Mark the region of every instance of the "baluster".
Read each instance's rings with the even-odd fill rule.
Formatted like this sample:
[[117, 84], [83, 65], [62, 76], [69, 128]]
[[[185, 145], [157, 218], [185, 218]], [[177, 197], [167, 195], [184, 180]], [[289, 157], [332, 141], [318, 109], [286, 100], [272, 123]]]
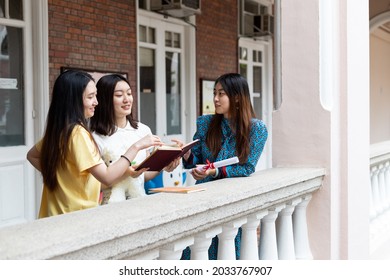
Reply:
[[370, 174], [371, 184], [369, 193], [370, 195], [370, 220], [372, 221], [376, 216], [375, 204], [374, 199], [374, 187], [373, 187], [375, 182], [374, 181], [374, 176], [375, 176], [373, 171], [371, 168]]
[[372, 177], [371, 176], [372, 187], [373, 205], [375, 216], [375, 217], [379, 214], [380, 210], [379, 208], [380, 206], [379, 200], [380, 201], [379, 195], [378, 176], [379, 171], [377, 166], [373, 166], [371, 171]]
[[191, 247], [190, 245], [191, 251], [191, 260], [207, 260], [209, 259], [208, 252], [213, 236], [214, 237], [222, 232], [222, 227], [219, 226], [210, 230], [196, 234], [194, 239], [194, 243]]
[[222, 231], [223, 232], [218, 235], [219, 240], [218, 245], [218, 260], [235, 260], [236, 258], [235, 247], [235, 242], [234, 240], [238, 232], [238, 228], [245, 223], [246, 223], [247, 219], [246, 218], [242, 218], [225, 224], [222, 227]]
[[260, 221], [264, 216], [268, 214], [268, 210], [263, 211], [248, 217], [248, 222], [242, 226], [241, 252], [240, 259], [243, 260], [259, 260], [258, 250], [257, 229], [260, 223]]
[[278, 255], [280, 260], [295, 260], [294, 238], [293, 234], [292, 215], [295, 207], [298, 203], [302, 201], [302, 198], [298, 198], [286, 204], [286, 207], [280, 212], [276, 222], [277, 239]]
[[159, 258], [161, 260], [178, 260], [181, 258], [182, 252], [186, 247], [192, 245], [194, 242], [194, 237], [188, 237], [183, 239], [177, 240], [172, 243], [168, 244], [164, 246], [160, 249]]
[[303, 259], [308, 260], [313, 259], [309, 243], [307, 224], [306, 213], [307, 206], [312, 196], [311, 194], [305, 196], [302, 201], [295, 208], [295, 210], [292, 216], [293, 218], [293, 233], [294, 237], [295, 251], [296, 259]]
[[275, 221], [278, 215], [278, 213], [285, 205], [280, 206], [269, 209], [268, 214], [261, 220], [260, 231], [259, 257], [259, 259], [264, 260], [277, 260], [278, 258], [276, 231]]
[[384, 168], [384, 164], [380, 164], [379, 167], [378, 181], [379, 199], [379, 205], [380, 213], [383, 213], [386, 208], [386, 196], [385, 183]]
[[385, 165], [385, 169], [384, 173], [385, 177], [385, 183], [386, 201], [386, 209], [390, 209], [390, 162], [388, 161], [386, 161]]

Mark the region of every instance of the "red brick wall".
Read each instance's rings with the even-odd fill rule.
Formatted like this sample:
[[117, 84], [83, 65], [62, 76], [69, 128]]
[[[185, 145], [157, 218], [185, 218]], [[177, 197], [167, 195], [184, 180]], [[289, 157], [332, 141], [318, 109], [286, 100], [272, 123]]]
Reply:
[[[113, 72], [128, 72], [133, 92], [137, 90], [136, 85], [137, 71], [136, 58], [137, 46], [135, 4], [139, 2], [135, 0], [48, 0], [49, 6], [49, 56], [50, 78], [50, 90], [62, 66]], [[237, 18], [238, 10], [237, 0], [222, 0], [217, 1], [201, 1], [202, 14], [196, 16], [197, 64], [197, 108], [200, 113], [200, 82], [202, 78], [214, 79], [225, 72], [238, 72], [238, 22]], [[135, 111], [137, 106], [133, 106]]]
[[92, 1], [88, 0], [48, 0], [49, 18], [49, 57], [50, 79], [50, 90], [62, 66], [109, 72], [124, 72], [128, 74], [133, 92], [136, 92], [136, 75], [137, 69], [136, 60], [136, 23], [135, 4], [136, 0], [96, 0]]
[[196, 33], [197, 65], [197, 77], [198, 81], [197, 85], [197, 111], [200, 112], [200, 79], [205, 78], [210, 79], [214, 79], [223, 74], [229, 72], [238, 72], [238, 22], [237, 18], [238, 12], [238, 5], [237, 0], [211, 1], [201, 1], [201, 15], [196, 15], [196, 23], [197, 29]]

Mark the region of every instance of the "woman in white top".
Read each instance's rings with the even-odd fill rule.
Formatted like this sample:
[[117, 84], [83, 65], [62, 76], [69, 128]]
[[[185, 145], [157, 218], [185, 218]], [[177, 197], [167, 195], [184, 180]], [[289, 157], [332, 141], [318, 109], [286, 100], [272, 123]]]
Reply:
[[[123, 75], [112, 74], [101, 77], [97, 83], [97, 98], [100, 105], [96, 107], [94, 116], [90, 121], [90, 127], [103, 159], [107, 165], [109, 165], [119, 159], [121, 154], [133, 143], [152, 133], [149, 127], [135, 120], [132, 113], [133, 97], [129, 82]], [[135, 171], [137, 164], [142, 162], [149, 154], [149, 150], [145, 149], [138, 152], [133, 162], [129, 172], [124, 176], [122, 181], [107, 189], [110, 193], [105, 191], [102, 204], [120, 201], [145, 195], [144, 182], [152, 179], [157, 176], [159, 172], [154, 172], [143, 169], [139, 171]], [[164, 170], [169, 172], [176, 168], [180, 162], [180, 158], [175, 160], [168, 166]]]

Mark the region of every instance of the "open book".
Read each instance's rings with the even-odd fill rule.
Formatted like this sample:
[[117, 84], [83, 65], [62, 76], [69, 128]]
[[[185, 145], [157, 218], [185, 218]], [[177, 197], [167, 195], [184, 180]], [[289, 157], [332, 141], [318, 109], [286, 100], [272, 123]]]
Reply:
[[198, 187], [163, 187], [161, 188], [155, 188], [148, 190], [151, 192], [157, 192], [174, 193], [189, 193], [202, 191], [206, 190], [206, 188]]
[[181, 148], [176, 145], [165, 145], [158, 147], [156, 147], [153, 151], [144, 161], [140, 163], [136, 170], [137, 171], [143, 168], [149, 168], [148, 172], [149, 171], [161, 171], [164, 167], [168, 165], [175, 159], [182, 156], [200, 141], [197, 139], [185, 145]]

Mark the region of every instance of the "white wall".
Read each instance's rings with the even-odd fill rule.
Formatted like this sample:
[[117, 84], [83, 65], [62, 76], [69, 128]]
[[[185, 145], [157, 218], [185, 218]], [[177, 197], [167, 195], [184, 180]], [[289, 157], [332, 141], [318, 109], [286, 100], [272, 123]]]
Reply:
[[[330, 113], [322, 108], [320, 103], [319, 80], [319, 24], [318, 20], [319, 14], [319, 4], [317, 0], [301, 0], [297, 1], [282, 1], [281, 12], [282, 16], [282, 31], [282, 104], [279, 110], [273, 113], [273, 166], [313, 166], [330, 167], [330, 133], [331, 129], [330, 122]], [[310, 240], [322, 240], [322, 242], [311, 243], [314, 259], [329, 259], [330, 255], [329, 241], [330, 231], [330, 195], [328, 175], [321, 190], [314, 195], [308, 209], [309, 228]]]
[[370, 37], [370, 74], [371, 78], [370, 83], [370, 142], [371, 144], [380, 142], [390, 140], [390, 112], [389, 108], [390, 104], [390, 75], [389, 77], [390, 69], [390, 35], [378, 29], [372, 33]]
[[[368, 215], [369, 197], [368, 192], [369, 178], [369, 59], [368, 0], [298, 0], [294, 1], [282, 1], [282, 106], [273, 115], [273, 166], [321, 166], [328, 170], [322, 189], [314, 195], [308, 209], [309, 232], [314, 259], [358, 259], [368, 257]], [[331, 42], [326, 42], [325, 46], [333, 50], [328, 54], [320, 53], [321, 37], [321, 28], [325, 28], [329, 20], [337, 22], [330, 38]], [[326, 110], [321, 106], [320, 97], [323, 83], [331, 84], [330, 110]], [[321, 67], [324, 62], [322, 55], [329, 55], [328, 59], [335, 59], [331, 67], [335, 75], [325, 76]], [[321, 1], [333, 1], [330, 13], [324, 13]]]

